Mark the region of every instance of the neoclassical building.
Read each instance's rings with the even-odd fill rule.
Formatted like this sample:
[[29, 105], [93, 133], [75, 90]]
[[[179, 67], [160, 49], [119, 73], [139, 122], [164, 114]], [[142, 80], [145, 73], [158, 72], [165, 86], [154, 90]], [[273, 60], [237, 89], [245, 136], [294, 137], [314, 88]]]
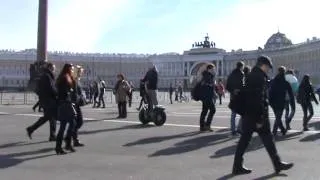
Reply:
[[[239, 50], [235, 51], [227, 52], [223, 49], [216, 48], [214, 43], [209, 41], [209, 36], [206, 36], [204, 41], [193, 44], [191, 49], [183, 52], [183, 54], [174, 53], [160, 54], [111, 54], [89, 53], [51, 52], [48, 53], [48, 60], [57, 65], [57, 74], [65, 62], [83, 66], [85, 70], [83, 79], [83, 83], [86, 87], [92, 81], [101, 79], [105, 80], [109, 89], [114, 86], [116, 79], [116, 74], [123, 72], [128, 80], [132, 81], [137, 87], [140, 80], [152, 64], [156, 65], [159, 71], [159, 88], [168, 88], [171, 84], [174, 86], [181, 83], [185, 88], [189, 88], [191, 80], [206, 63], [212, 63], [216, 65], [217, 72], [217, 76], [224, 79], [235, 67], [236, 62], [243, 61], [247, 64], [253, 66], [258, 56], [263, 54], [271, 57], [275, 67], [282, 65], [294, 69], [300, 79], [305, 74], [310, 74], [313, 80], [314, 84], [320, 84], [320, 76], [319, 72], [320, 64], [320, 39], [314, 38], [305, 42], [297, 44], [293, 44], [283, 33], [277, 32], [270, 37], [266, 42], [264, 48], [257, 48], [256, 50], [246, 51]], [[29, 78], [29, 68], [36, 58], [36, 49], [28, 49], [20, 52], [5, 50], [0, 50], [0, 88], [22, 88], [27, 86]], [[276, 68], [273, 73], [271, 76], [276, 72]]]

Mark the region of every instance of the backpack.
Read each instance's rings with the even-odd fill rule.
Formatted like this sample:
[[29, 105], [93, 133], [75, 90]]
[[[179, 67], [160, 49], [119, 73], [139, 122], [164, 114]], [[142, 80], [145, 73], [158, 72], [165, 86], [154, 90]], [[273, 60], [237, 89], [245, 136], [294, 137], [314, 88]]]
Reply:
[[202, 92], [201, 94], [201, 88], [202, 90], [201, 86], [201, 82], [197, 82], [193, 89], [191, 91], [191, 98], [196, 101], [198, 101], [202, 99], [201, 96]]

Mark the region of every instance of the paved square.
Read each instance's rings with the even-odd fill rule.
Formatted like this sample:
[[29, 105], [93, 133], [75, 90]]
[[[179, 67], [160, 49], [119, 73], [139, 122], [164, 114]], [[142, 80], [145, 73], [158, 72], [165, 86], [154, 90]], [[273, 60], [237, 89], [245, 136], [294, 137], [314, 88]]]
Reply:
[[33, 134], [33, 139], [29, 140], [26, 135], [25, 128], [36, 120], [41, 114], [32, 112], [31, 106], [22, 105], [14, 106], [0, 106], [0, 167], [1, 179], [6, 180], [30, 179], [49, 180], [168, 180], [173, 179], [177, 180], [236, 179], [319, 179], [318, 167], [320, 160], [319, 154], [320, 122], [320, 108], [315, 106], [315, 116], [310, 123], [312, 131], [304, 133], [300, 132], [302, 128], [302, 114], [300, 106], [292, 123], [293, 130], [287, 135], [277, 139], [276, 145], [283, 160], [296, 163], [294, 168], [274, 178], [271, 162], [259, 138], [255, 135], [245, 157], [245, 165], [254, 169], [253, 174], [233, 177], [230, 173], [233, 161], [233, 157], [237, 143], [239, 137], [232, 137], [229, 130], [230, 112], [226, 105], [217, 105], [217, 112], [213, 121], [214, 133], [199, 133], [198, 121], [201, 108], [199, 102], [178, 103], [171, 105], [166, 104], [167, 122], [163, 127], [156, 127], [151, 124], [147, 126], [140, 125], [135, 103], [129, 110], [128, 119], [115, 119], [117, 110], [115, 104], [108, 104], [107, 109], [93, 109], [89, 106], [84, 107], [84, 114], [86, 121], [81, 131], [80, 139], [85, 143], [85, 147], [77, 148], [77, 152], [68, 154], [64, 156], [57, 156], [53, 150], [56, 144], [48, 142], [48, 129], [49, 125], [45, 125]]

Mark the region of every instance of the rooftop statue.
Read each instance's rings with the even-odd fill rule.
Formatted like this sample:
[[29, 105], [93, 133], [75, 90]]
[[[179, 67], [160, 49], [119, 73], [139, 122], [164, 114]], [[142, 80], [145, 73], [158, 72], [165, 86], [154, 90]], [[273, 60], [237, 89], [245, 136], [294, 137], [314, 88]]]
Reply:
[[205, 38], [205, 40], [201, 42], [194, 42], [196, 43], [192, 44], [192, 48], [198, 47], [199, 48], [215, 48], [215, 44], [212, 40], [210, 43], [209, 39], [210, 39], [208, 35], [208, 32], [207, 35], [203, 38]]

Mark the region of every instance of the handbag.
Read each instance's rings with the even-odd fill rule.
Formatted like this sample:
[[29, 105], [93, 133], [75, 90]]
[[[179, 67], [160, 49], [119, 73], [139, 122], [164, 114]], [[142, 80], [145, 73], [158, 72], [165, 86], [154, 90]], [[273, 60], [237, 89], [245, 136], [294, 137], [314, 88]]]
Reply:
[[75, 118], [77, 116], [77, 112], [76, 111], [73, 103], [69, 102], [64, 102], [60, 104], [58, 110], [58, 120], [61, 121], [68, 121]]

